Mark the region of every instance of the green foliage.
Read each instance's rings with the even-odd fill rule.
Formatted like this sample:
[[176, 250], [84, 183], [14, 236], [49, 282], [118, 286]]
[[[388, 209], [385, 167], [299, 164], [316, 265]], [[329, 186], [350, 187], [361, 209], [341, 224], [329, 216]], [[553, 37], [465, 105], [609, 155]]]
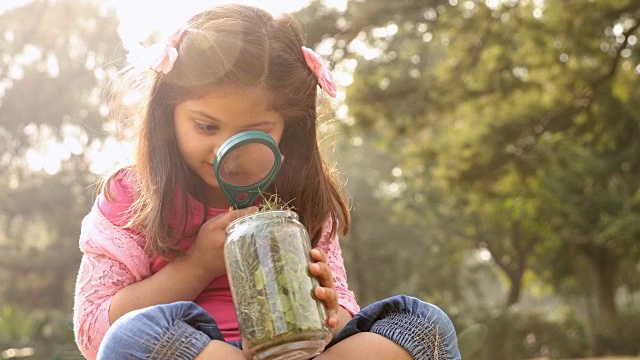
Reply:
[[[444, 234], [431, 231], [431, 226], [436, 219], [437, 209], [422, 212], [416, 211], [397, 212], [395, 195], [403, 186], [402, 178], [392, 175], [398, 160], [395, 154], [383, 151], [375, 147], [369, 137], [356, 147], [345, 137], [339, 134], [336, 138], [336, 156], [340, 161], [340, 167], [347, 178], [347, 191], [351, 200], [352, 227], [349, 234], [341, 243], [346, 265], [349, 270], [349, 283], [362, 306], [399, 293], [421, 297], [440, 304], [451, 304], [460, 301], [463, 297], [459, 282], [450, 280], [458, 274], [467, 272], [462, 263], [464, 255], [458, 249], [459, 243], [455, 236], [439, 239]], [[448, 260], [444, 263], [436, 260], [444, 257]], [[371, 271], [381, 266], [385, 271]], [[423, 223], [420, 227], [414, 225], [419, 221]], [[431, 194], [438, 199], [438, 194]], [[416, 197], [425, 195], [418, 193]]]
[[335, 9], [329, 8], [320, 0], [314, 0], [309, 3], [309, 5], [298, 11], [295, 16], [303, 27], [307, 36], [306, 43], [308, 47], [318, 43], [322, 40], [322, 35], [333, 31], [334, 25], [338, 19], [340, 14]]
[[601, 354], [615, 354], [636, 355], [640, 353], [640, 345], [638, 341], [638, 334], [640, 334], [640, 312], [625, 310], [613, 319], [610, 319], [601, 324], [596, 331], [596, 335], [599, 339], [600, 348], [598, 349]]
[[29, 147], [38, 145], [38, 141], [53, 139], [64, 140], [64, 136], [75, 126], [80, 126], [80, 139], [86, 146], [90, 139], [105, 136], [100, 106], [100, 94], [112, 75], [114, 58], [122, 55], [121, 50], [117, 50], [119, 41], [116, 29], [115, 14], [91, 1], [66, 1], [53, 3], [46, 1], [32, 1], [21, 7], [9, 10], [2, 15], [0, 30], [3, 34], [10, 34], [2, 46], [3, 59], [0, 63], [0, 76], [3, 81], [3, 87], [0, 116], [0, 124], [4, 130], [1, 135], [7, 139], [0, 148], [0, 153], [11, 150], [20, 150], [12, 155], [24, 154]]
[[479, 352], [481, 347], [485, 341], [488, 333], [488, 329], [486, 325], [482, 324], [474, 324], [458, 334], [458, 345], [462, 358], [477, 358]]
[[101, 147], [110, 127], [104, 120], [107, 108], [101, 92], [113, 76], [117, 62], [124, 57], [117, 31], [117, 22], [114, 12], [95, 1], [54, 1], [35, 0], [7, 10], [0, 17], [0, 32], [2, 39], [0, 50], [0, 176], [0, 302], [5, 305], [0, 316], [0, 350], [25, 347], [35, 349], [34, 359], [49, 359], [72, 354], [79, 356], [74, 345], [70, 315], [74, 284], [80, 257], [78, 246], [80, 223], [93, 201], [93, 185], [99, 176], [90, 172], [89, 153]]
[[70, 317], [66, 314], [56, 311], [41, 311], [28, 313], [15, 306], [4, 305], [0, 311], [0, 352], [6, 349], [17, 349], [30, 348], [33, 352], [33, 359], [53, 359], [62, 354], [80, 356], [73, 342], [73, 333], [70, 324]]
[[[486, 337], [481, 347], [472, 353], [472, 358], [481, 360], [486, 359], [502, 359], [507, 360], [546, 357], [555, 359], [572, 358], [579, 358], [585, 356], [587, 345], [587, 340], [585, 324], [576, 318], [575, 313], [569, 313], [557, 320], [551, 320], [542, 314], [533, 310], [513, 309], [493, 312], [487, 312], [485, 316], [476, 317], [478, 322], [474, 327], [480, 329], [486, 327]], [[462, 340], [466, 338], [461, 335]], [[462, 334], [466, 333], [463, 329]]]
[[[489, 251], [494, 265], [508, 282], [504, 305], [519, 303], [527, 286], [527, 277], [543, 281], [558, 295], [588, 299], [591, 332], [599, 321], [616, 316], [616, 289], [623, 288], [637, 293], [639, 273], [640, 175], [640, 99], [639, 72], [640, 2], [629, 0], [581, 2], [569, 1], [507, 1], [501, 2], [471, 1], [395, 1], [350, 1], [342, 18], [338, 18], [334, 31], [323, 36], [334, 38], [335, 57], [357, 62], [347, 94], [348, 114], [344, 122], [347, 135], [379, 145], [382, 153], [393, 154], [392, 166], [380, 165], [376, 153], [366, 165], [384, 171], [369, 180], [372, 189], [391, 183], [397, 191], [381, 193], [389, 218], [404, 220], [390, 226], [409, 227], [428, 238], [423, 252], [398, 241], [396, 248], [386, 249], [405, 261], [403, 247], [408, 247], [417, 257], [435, 248], [447, 249], [446, 256], [430, 257], [423, 262], [433, 269], [428, 280], [449, 276], [460, 279], [464, 271], [450, 273], [448, 265], [475, 251]], [[453, 286], [435, 287], [422, 283], [420, 287], [432, 298], [439, 298]], [[389, 171], [395, 168], [398, 176], [389, 181]], [[424, 269], [412, 263], [414, 274]], [[465, 308], [464, 300], [451, 307]]]
[[27, 316], [15, 308], [9, 305], [4, 305], [1, 310], [0, 315], [0, 344], [4, 347], [11, 345], [24, 344], [28, 341], [30, 336], [34, 333], [35, 325], [33, 319], [28, 318]]

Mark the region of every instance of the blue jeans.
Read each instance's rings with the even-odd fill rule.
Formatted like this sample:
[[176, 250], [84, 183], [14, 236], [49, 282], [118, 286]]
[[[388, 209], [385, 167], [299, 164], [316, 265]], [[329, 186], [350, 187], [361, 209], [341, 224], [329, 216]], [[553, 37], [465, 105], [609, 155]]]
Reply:
[[[194, 359], [212, 339], [225, 341], [213, 318], [204, 310], [193, 302], [178, 302], [169, 304], [153, 306], [128, 313], [116, 321], [108, 330], [103, 340], [98, 353], [98, 359]], [[410, 353], [414, 359], [429, 360], [457, 360], [461, 359], [454, 327], [447, 315], [436, 306], [406, 295], [398, 295], [369, 305], [356, 314], [334, 338], [327, 348], [352, 335], [362, 332], [372, 332], [383, 336], [397, 343]], [[241, 349], [241, 342], [227, 342]]]

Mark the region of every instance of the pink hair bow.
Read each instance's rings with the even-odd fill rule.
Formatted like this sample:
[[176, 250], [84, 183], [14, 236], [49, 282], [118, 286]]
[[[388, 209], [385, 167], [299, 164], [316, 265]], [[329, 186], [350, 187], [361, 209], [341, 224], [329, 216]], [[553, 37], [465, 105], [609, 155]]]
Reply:
[[315, 52], [311, 49], [303, 46], [302, 51], [306, 62], [309, 68], [310, 68], [317, 78], [320, 86], [328, 95], [334, 98], [336, 97], [336, 93], [337, 87], [333, 76], [323, 63], [322, 58]]
[[151, 66], [151, 69], [159, 73], [160, 72], [167, 74], [172, 70], [178, 56], [178, 52], [176, 48], [180, 42], [185, 31], [185, 27], [181, 27], [171, 36], [169, 44], [166, 45], [158, 57], [155, 61]]

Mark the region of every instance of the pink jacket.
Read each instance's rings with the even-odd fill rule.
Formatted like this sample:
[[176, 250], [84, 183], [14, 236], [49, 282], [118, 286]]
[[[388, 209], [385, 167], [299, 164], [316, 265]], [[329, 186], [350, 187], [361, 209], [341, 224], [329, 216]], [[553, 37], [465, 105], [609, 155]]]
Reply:
[[[80, 239], [80, 248], [83, 254], [76, 283], [74, 307], [74, 331], [77, 344], [86, 359], [95, 359], [100, 343], [110, 325], [108, 316], [109, 306], [114, 295], [121, 289], [135, 282], [142, 280], [158, 271], [158, 257], [147, 253], [145, 249], [145, 238], [128, 229], [113, 225], [113, 214], [103, 214], [99, 205], [105, 201], [102, 194], [82, 223]], [[327, 255], [328, 264], [333, 273], [335, 285], [339, 298], [339, 304], [353, 314], [357, 313], [359, 309], [354, 295], [348, 288], [343, 260], [337, 236], [329, 237], [330, 224], [328, 221], [323, 227], [323, 235], [318, 245]], [[238, 332], [232, 303], [224, 313], [214, 317], [224, 317], [233, 329]], [[126, 176], [119, 176], [114, 182], [126, 190], [130, 189]], [[228, 284], [225, 279], [217, 278], [209, 287], [220, 290], [220, 284]], [[112, 183], [112, 192], [118, 193], [121, 189], [114, 189]], [[227, 286], [224, 291], [231, 292]]]

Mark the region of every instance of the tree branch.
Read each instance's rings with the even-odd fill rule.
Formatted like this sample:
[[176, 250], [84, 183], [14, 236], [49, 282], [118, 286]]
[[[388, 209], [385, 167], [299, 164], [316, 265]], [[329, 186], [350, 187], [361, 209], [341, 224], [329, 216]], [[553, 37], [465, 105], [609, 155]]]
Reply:
[[[624, 40], [617, 50], [614, 58], [607, 71], [603, 74], [590, 82], [588, 86], [582, 91], [580, 95], [575, 96], [569, 104], [549, 112], [542, 117], [538, 123], [536, 132], [539, 134], [543, 133], [548, 124], [562, 116], [574, 113], [578, 111], [574, 103], [583, 103], [579, 100], [587, 100], [588, 102], [587, 107], [590, 107], [593, 101], [593, 95], [596, 91], [595, 90], [615, 75], [620, 61], [622, 57], [622, 51], [627, 47], [629, 36], [635, 32], [640, 28], [640, 19], [635, 19], [635, 25], [630, 28], [623, 34], [625, 39]], [[640, 8], [640, 5], [635, 5], [635, 7]]]

